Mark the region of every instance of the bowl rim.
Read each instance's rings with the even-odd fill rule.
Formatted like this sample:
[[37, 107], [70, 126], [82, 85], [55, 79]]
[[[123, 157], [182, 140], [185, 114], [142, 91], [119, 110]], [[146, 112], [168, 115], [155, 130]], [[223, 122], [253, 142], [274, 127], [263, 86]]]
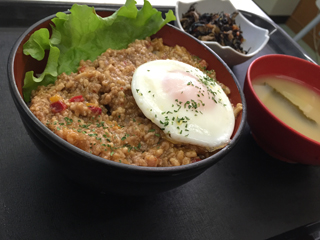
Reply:
[[265, 60], [263, 59], [276, 58], [281, 58], [286, 59], [291, 61], [295, 61], [312, 66], [318, 67], [320, 71], [320, 66], [310, 61], [300, 58], [293, 56], [282, 54], [266, 54], [268, 55], [261, 56], [252, 61], [248, 68], [246, 77], [247, 85], [250, 91], [254, 98], [262, 109], [264, 109], [268, 114], [270, 116], [283, 128], [289, 129], [290, 131], [299, 137], [320, 147], [320, 142], [319, 142], [308, 137], [291, 127], [285, 123], [280, 119], [270, 110], [265, 105], [260, 99], [253, 88], [252, 81], [254, 81], [251, 77], [250, 73], [257, 63], [258, 62]]
[[[258, 26], [254, 24], [246, 18], [243, 15], [239, 10], [239, 17], [245, 22], [249, 25], [264, 32], [265, 34], [265, 38], [262, 44], [254, 51], [250, 53], [246, 54], [241, 53], [229, 46], [223, 46], [217, 42], [215, 41], [204, 41], [200, 40], [200, 41], [209, 46], [216, 46], [224, 50], [228, 50], [237, 55], [243, 58], [248, 59], [252, 58], [254, 56], [263, 49], [264, 46], [266, 45], [270, 38], [269, 34], [269, 30]], [[175, 7], [175, 11], [177, 14], [180, 5], [183, 4], [190, 6], [193, 4], [203, 2], [208, 2], [211, 0], [202, 0], [198, 1], [186, 2], [179, 0], [176, 3]], [[180, 23], [180, 17], [178, 13], [176, 16], [177, 20], [176, 21], [179, 27], [179, 29], [187, 33], [183, 28]], [[219, 0], [224, 2], [228, 2], [235, 12], [237, 10], [232, 3], [228, 0]]]
[[[85, 157], [86, 159], [96, 161], [114, 168], [120, 168], [127, 171], [138, 171], [154, 173], [177, 173], [188, 171], [191, 169], [202, 169], [212, 165], [221, 159], [227, 152], [233, 148], [240, 138], [245, 127], [247, 112], [244, 94], [238, 81], [234, 74], [225, 62], [214, 52], [207, 46], [200, 41], [190, 35], [190, 36], [208, 50], [213, 55], [225, 66], [232, 77], [240, 95], [243, 107], [242, 114], [242, 118], [239, 124], [239, 126], [233, 137], [227, 145], [211, 156], [200, 161], [192, 163], [186, 165], [166, 167], [154, 167], [138, 166], [120, 163], [97, 156], [87, 152], [71, 144], [55, 134], [42, 123], [30, 110], [20, 94], [17, 86], [15, 82], [14, 69], [14, 60], [18, 49], [23, 39], [34, 29], [39, 25], [55, 17], [57, 14], [52, 14], [36, 22], [26, 29], [15, 42], [11, 50], [9, 55], [7, 68], [9, 85], [12, 97], [16, 105], [28, 116], [41, 132], [46, 137], [52, 140], [58, 146]], [[97, 13], [102, 11], [107, 12], [115, 12], [115, 9], [105, 8], [94, 8]], [[169, 27], [173, 28], [178, 31], [183, 32], [178, 28], [169, 24], [165, 24]], [[70, 11], [63, 11], [66, 13], [70, 13]]]

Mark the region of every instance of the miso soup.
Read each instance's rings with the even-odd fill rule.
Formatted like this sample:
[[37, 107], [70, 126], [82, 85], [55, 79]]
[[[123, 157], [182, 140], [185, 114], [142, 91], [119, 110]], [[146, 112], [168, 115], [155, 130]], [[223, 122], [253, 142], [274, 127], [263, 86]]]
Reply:
[[316, 141], [320, 142], [320, 90], [307, 85], [298, 80], [281, 76], [265, 76], [255, 79], [252, 83], [254, 89], [259, 98], [270, 111], [287, 125], [306, 136]]

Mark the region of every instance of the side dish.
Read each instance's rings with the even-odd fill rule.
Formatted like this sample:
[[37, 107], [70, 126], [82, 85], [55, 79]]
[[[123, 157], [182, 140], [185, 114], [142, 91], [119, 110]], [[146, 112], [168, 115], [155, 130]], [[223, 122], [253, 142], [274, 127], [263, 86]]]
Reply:
[[239, 13], [236, 11], [232, 13], [217, 12], [215, 13], [200, 13], [195, 9], [196, 3], [195, 3], [190, 6], [188, 11], [182, 15], [182, 17], [180, 21], [181, 25], [186, 32], [203, 41], [214, 41], [218, 43], [223, 46], [229, 46], [241, 53], [247, 54], [249, 50], [244, 50], [241, 45], [245, 40], [242, 35], [241, 27], [237, 25], [235, 19]]

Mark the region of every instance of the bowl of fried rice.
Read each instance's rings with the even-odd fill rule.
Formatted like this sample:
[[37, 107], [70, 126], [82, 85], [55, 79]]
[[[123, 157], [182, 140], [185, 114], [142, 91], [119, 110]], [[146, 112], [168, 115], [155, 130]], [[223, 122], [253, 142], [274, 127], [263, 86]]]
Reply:
[[[94, 60], [84, 59], [77, 63], [78, 67], [72, 73], [63, 72], [47, 85], [41, 84], [26, 94], [26, 73], [32, 70], [34, 74], [33, 79], [37, 78], [43, 72], [49, 72], [45, 62], [50, 56], [47, 51], [41, 62], [24, 53], [24, 47], [35, 31], [45, 28], [50, 29], [55, 15], [40, 20], [25, 31], [16, 42], [9, 57], [8, 72], [11, 93], [20, 116], [31, 139], [49, 161], [71, 180], [99, 191], [125, 195], [145, 195], [154, 194], [170, 190], [187, 183], [215, 164], [231, 151], [240, 138], [246, 119], [246, 105], [242, 90], [235, 76], [225, 62], [211, 49], [185, 32], [167, 23], [158, 31], [150, 36], [135, 40], [126, 47], [119, 49], [106, 48]], [[170, 59], [187, 63], [211, 74], [223, 85], [236, 114], [233, 131], [227, 144], [213, 152], [206, 152], [189, 144], [176, 143], [168, 140], [163, 130], [146, 118], [136, 105], [131, 89], [131, 79], [137, 67], [147, 61]], [[94, 13], [100, 18], [112, 16], [115, 11], [106, 9], [96, 9]], [[49, 33], [54, 36], [55, 30]], [[56, 27], [61, 23], [55, 22]], [[53, 47], [52, 40], [49, 45]]]

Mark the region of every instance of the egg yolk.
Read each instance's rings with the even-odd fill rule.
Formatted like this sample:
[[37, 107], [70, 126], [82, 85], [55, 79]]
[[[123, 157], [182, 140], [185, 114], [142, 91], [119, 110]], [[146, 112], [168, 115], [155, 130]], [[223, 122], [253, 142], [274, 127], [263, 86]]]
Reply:
[[186, 71], [176, 70], [167, 73], [162, 81], [162, 85], [163, 91], [167, 94], [174, 100], [176, 99], [183, 104], [185, 104], [191, 108], [195, 108], [195, 103], [198, 110], [203, 110], [206, 108], [213, 108], [216, 104], [212, 98], [213, 94], [208, 92], [208, 87], [202, 83], [193, 75]]

